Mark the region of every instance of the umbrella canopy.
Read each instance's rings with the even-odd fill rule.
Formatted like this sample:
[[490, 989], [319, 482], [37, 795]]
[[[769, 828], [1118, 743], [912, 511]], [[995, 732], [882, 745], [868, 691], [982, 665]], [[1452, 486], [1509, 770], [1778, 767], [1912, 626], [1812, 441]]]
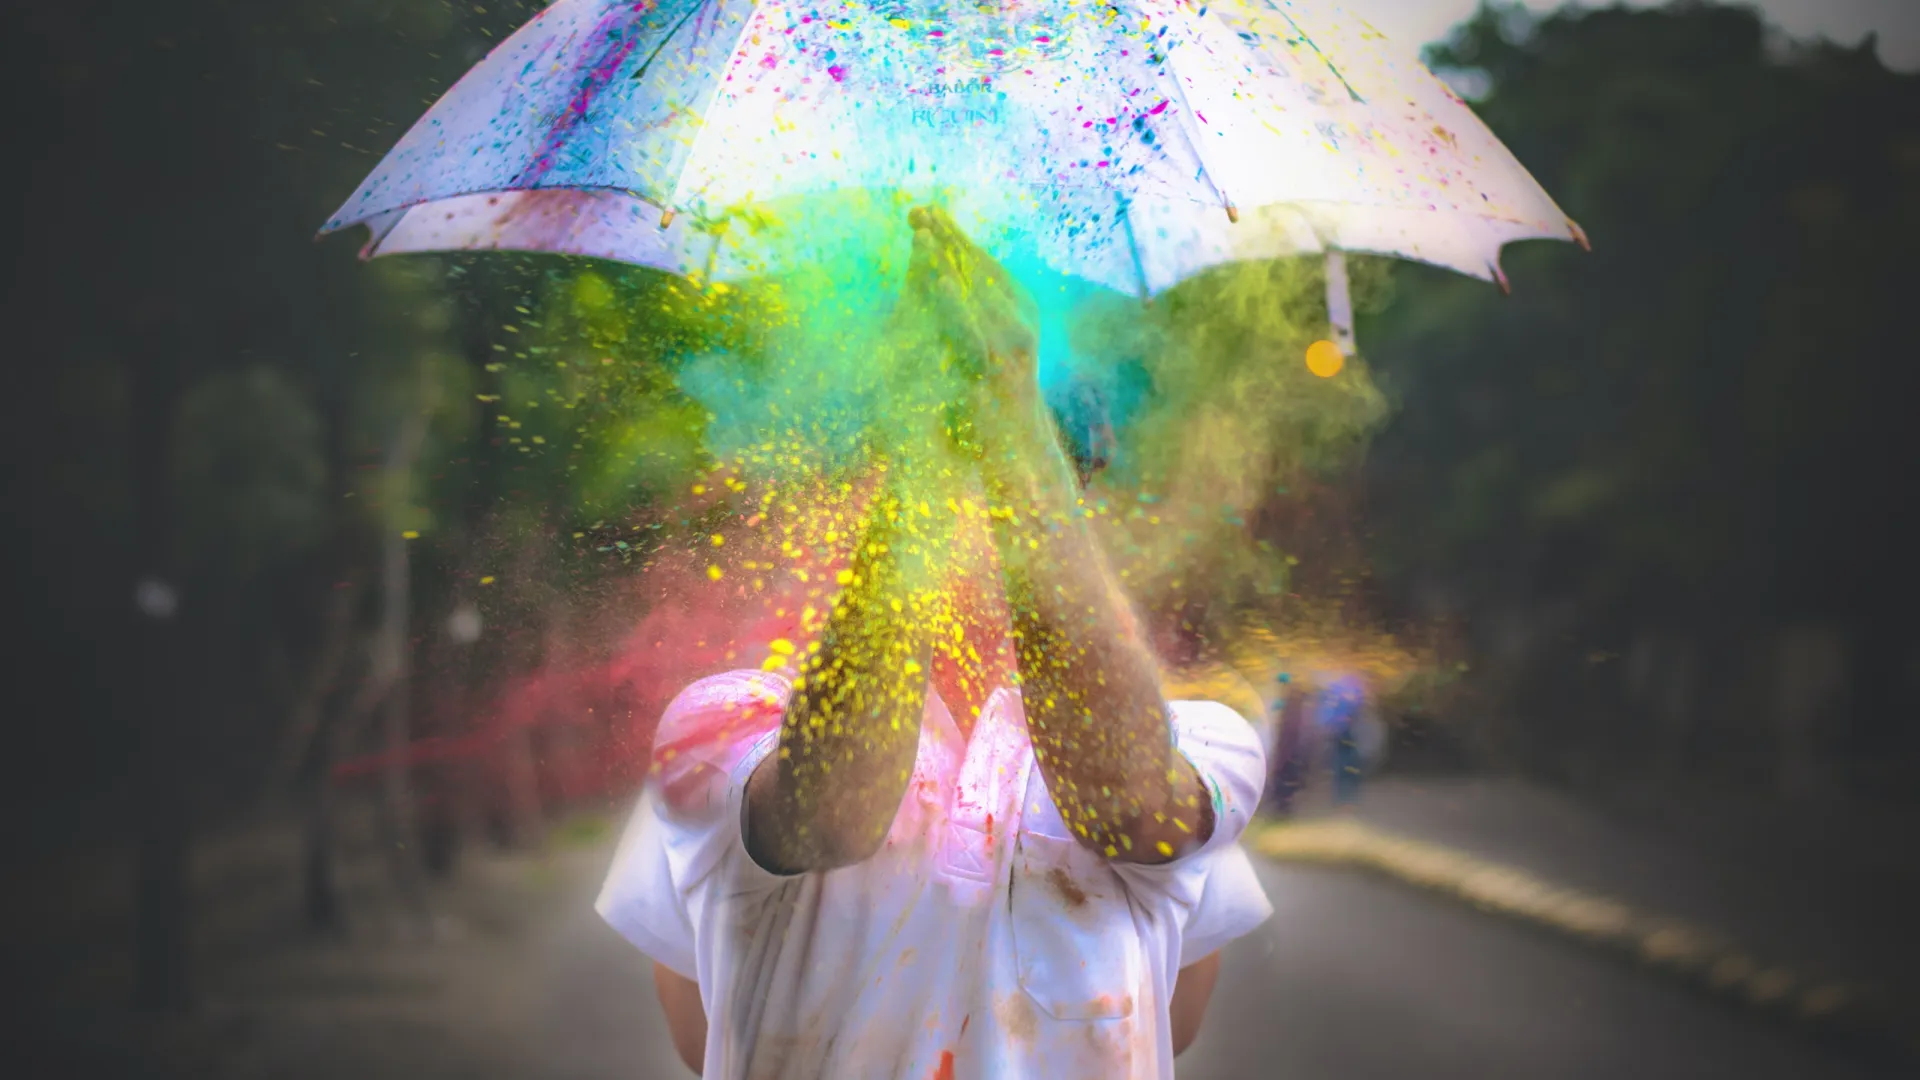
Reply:
[[890, 0], [825, 7], [803, 0], [559, 0], [493, 51], [417, 122], [322, 230], [370, 227], [365, 254], [493, 248], [568, 252], [726, 278], [764, 272], [835, 239], [835, 193], [886, 192], [940, 201], [990, 252], [1029, 251], [1056, 270], [1117, 290], [1151, 296], [1208, 265], [1337, 249], [1405, 256], [1497, 281], [1501, 246], [1526, 238], [1582, 239], [1578, 228], [1446, 85], [1360, 20], [1327, 5], [1268, 0], [1006, 0], [986, 6], [940, 0]]

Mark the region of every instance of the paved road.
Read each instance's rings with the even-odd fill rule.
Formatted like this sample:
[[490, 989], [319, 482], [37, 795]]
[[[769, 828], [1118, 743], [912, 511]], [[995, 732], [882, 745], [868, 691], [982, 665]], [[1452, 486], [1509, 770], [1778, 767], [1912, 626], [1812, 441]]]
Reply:
[[[1621, 1079], [1853, 1080], [1879, 1076], [1595, 954], [1392, 884], [1330, 870], [1269, 866], [1261, 869], [1277, 915], [1262, 931], [1230, 951], [1207, 1031], [1180, 1064], [1180, 1080], [1466, 1080]], [[246, 1014], [226, 1076], [366, 1080], [684, 1080], [689, 1075], [673, 1059], [652, 994], [647, 963], [598, 922], [587, 905], [603, 852], [567, 854], [529, 879], [523, 866], [494, 905], [464, 910], [465, 938], [435, 945], [360, 949], [350, 961], [317, 953], [250, 990], [238, 985], [230, 1008]]]
[[611, 851], [594, 849], [561, 852], [546, 862], [502, 858], [463, 870], [464, 885], [436, 899], [445, 924], [439, 941], [383, 940], [376, 927], [351, 946], [309, 946], [229, 975], [222, 983], [214, 1012], [224, 1018], [217, 1073], [224, 1080], [689, 1080], [691, 1075], [673, 1054], [653, 990], [650, 963], [600, 921], [590, 903]]
[[1456, 777], [1383, 777], [1370, 785], [1358, 811], [1362, 821], [1388, 831], [1525, 869], [1559, 885], [1612, 897], [1644, 912], [1682, 919], [1739, 943], [1765, 964], [1783, 966], [1822, 979], [1883, 986], [1900, 998], [1920, 1001], [1920, 936], [1912, 932], [1912, 913], [1920, 908], [1919, 819], [1910, 811], [1845, 804], [1736, 803], [1704, 793], [1691, 799], [1648, 792], [1642, 805], [1608, 807], [1514, 778]]
[[1201, 1039], [1180, 1061], [1179, 1080], [1410, 1080], [1621, 1080], [1709, 1080], [1853, 1080], [1884, 1075], [1824, 1055], [1813, 1048], [1599, 954], [1387, 882], [1332, 869], [1262, 866], [1261, 874], [1277, 913], [1259, 932], [1227, 954], [1217, 995]]

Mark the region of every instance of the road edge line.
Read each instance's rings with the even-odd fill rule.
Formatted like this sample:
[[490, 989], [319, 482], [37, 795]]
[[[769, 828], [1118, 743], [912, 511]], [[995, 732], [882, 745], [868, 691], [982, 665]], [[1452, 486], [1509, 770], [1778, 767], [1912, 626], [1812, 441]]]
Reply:
[[1868, 1046], [1906, 1061], [1920, 1062], [1920, 1022], [1900, 1023], [1908, 1010], [1895, 1010], [1878, 989], [1767, 963], [1732, 939], [1685, 920], [1640, 911], [1614, 898], [1553, 883], [1523, 868], [1490, 860], [1457, 849], [1391, 833], [1349, 818], [1253, 825], [1245, 840], [1250, 850], [1276, 861], [1346, 867], [1376, 873], [1466, 904], [1487, 913], [1531, 924], [1632, 959], [1636, 965], [1680, 980], [1744, 1010], [1789, 1023], [1807, 1033]]

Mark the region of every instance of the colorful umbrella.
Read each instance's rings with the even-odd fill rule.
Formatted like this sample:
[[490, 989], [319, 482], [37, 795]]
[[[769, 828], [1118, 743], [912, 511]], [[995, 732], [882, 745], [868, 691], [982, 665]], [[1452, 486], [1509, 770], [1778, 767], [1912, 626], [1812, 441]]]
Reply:
[[[323, 229], [369, 226], [365, 254], [492, 248], [578, 253], [723, 278], [758, 274], [847, 239], [840, 200], [857, 191], [936, 200], [996, 256], [1022, 249], [1063, 274], [1148, 297], [1207, 267], [1229, 261], [1323, 252], [1372, 252], [1421, 260], [1498, 282], [1501, 246], [1519, 239], [1584, 237], [1519, 163], [1445, 85], [1361, 20], [1329, 6], [1272, 0], [1008, 0], [983, 6], [934, 0], [822, 5], [802, 0], [560, 0], [495, 49], [417, 122]], [[1344, 272], [1329, 273], [1331, 316], [1350, 345]]]

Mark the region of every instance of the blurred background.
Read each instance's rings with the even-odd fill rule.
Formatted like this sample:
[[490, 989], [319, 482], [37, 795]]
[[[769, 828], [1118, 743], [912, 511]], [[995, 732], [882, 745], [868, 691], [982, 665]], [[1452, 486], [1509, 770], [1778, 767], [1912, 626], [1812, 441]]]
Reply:
[[[1914, 249], [1920, 225], [1920, 7], [1910, 2], [1534, 9], [1375, 1], [1381, 27], [1434, 38], [1427, 56], [1595, 240], [1509, 250], [1514, 295], [1412, 264], [1356, 263], [1362, 355], [1332, 378], [1306, 369], [1299, 305], [1320, 294], [1315, 266], [1238, 267], [1194, 279], [1149, 314], [1084, 318], [1073, 333], [1092, 371], [1056, 404], [1077, 441], [1113, 445], [1111, 540], [1176, 676], [1241, 706], [1291, 765], [1276, 831], [1332, 817], [1628, 906], [1648, 935], [1570, 934], [1377, 871], [1264, 860], [1277, 917], [1227, 960], [1226, 987], [1182, 1077], [1913, 1076], [1920, 1017], [1920, 670]], [[629, 267], [502, 255], [356, 262], [353, 241], [314, 244], [314, 229], [431, 101], [538, 6], [507, 2], [315, 0], [299, 5], [113, 1], [22, 9], [5, 39], [15, 180], [5, 449], [9, 691], [0, 929], [11, 1076], [677, 1077], [643, 959], [598, 923], [588, 905], [648, 756], [659, 706], [695, 675], [761, 660], [789, 611], [759, 593], [751, 551], [712, 555], [740, 516], [755, 414], [720, 405], [766, 370], [783, 316], [777, 295], [694, 287]], [[1723, 941], [1692, 964], [1647, 962], [1661, 926]]]

